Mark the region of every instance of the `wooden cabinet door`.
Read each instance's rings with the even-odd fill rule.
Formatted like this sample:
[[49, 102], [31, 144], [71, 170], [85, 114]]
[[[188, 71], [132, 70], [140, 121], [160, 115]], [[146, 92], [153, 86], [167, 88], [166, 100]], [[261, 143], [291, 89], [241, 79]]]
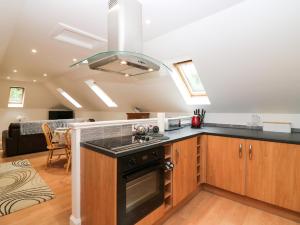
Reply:
[[246, 140], [247, 150], [247, 161], [246, 184], [246, 195], [250, 197], [276, 205], [285, 208], [300, 212], [300, 146], [297, 145], [260, 141]]
[[196, 163], [197, 151], [197, 138], [192, 138], [177, 142], [173, 144], [172, 154], [174, 166], [173, 173], [173, 206], [175, 206], [184, 199], [191, 193], [196, 190], [197, 186], [197, 178]]
[[215, 136], [208, 136], [207, 151], [207, 163], [206, 161], [207, 168], [207, 183], [214, 186], [236, 193], [244, 195], [245, 189], [245, 164], [246, 160], [245, 151], [245, 140], [236, 138], [232, 138]]

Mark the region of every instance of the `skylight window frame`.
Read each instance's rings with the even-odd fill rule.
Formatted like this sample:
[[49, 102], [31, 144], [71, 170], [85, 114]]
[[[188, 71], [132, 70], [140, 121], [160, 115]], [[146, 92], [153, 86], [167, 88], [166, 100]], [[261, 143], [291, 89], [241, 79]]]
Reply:
[[71, 96], [65, 91], [61, 88], [57, 88], [57, 91], [70, 103], [74, 106], [79, 109], [80, 108], [82, 108], [82, 105], [80, 104]]
[[176, 70], [180, 76], [181, 79], [185, 85], [185, 86], [189, 93], [191, 97], [207, 97], [207, 94], [205, 90], [200, 92], [197, 92], [193, 91], [191, 86], [184, 72], [180, 66], [180, 65], [190, 63], [194, 64], [192, 60], [185, 60], [180, 62], [174, 63], [174, 66]]
[[[24, 107], [25, 95], [25, 89], [24, 87], [14, 86], [12, 87], [10, 87], [9, 92], [8, 107], [11, 108], [22, 108]], [[19, 104], [19, 102], [15, 102], [11, 101], [11, 95], [12, 89], [17, 89], [15, 88], [20, 89], [22, 89], [22, 100], [21, 100]]]
[[111, 108], [115, 108], [119, 106], [107, 95], [107, 93], [93, 80], [86, 80], [85, 82], [87, 85], [97, 96], [105, 105]]

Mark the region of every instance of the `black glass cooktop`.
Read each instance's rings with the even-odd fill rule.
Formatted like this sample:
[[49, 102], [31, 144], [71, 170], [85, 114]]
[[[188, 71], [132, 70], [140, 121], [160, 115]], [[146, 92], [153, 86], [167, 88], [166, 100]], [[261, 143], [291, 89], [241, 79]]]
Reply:
[[88, 141], [87, 143], [99, 147], [114, 151], [121, 151], [126, 150], [132, 148], [136, 148], [140, 146], [150, 145], [156, 143], [158, 143], [162, 141], [162, 139], [158, 137], [146, 136], [122, 136], [120, 137], [116, 137], [112, 138], [102, 139], [92, 141]]

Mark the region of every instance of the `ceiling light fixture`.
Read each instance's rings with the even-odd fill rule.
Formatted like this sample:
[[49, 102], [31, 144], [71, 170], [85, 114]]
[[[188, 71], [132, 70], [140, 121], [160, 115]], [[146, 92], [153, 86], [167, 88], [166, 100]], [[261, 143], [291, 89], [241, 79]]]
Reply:
[[85, 60], [81, 62], [84, 64], [88, 64], [88, 60]]
[[77, 59], [75, 58], [73, 58], [73, 62], [77, 62]]
[[109, 107], [117, 107], [117, 105], [103, 90], [92, 80], [86, 80], [85, 82], [94, 93]]
[[127, 62], [124, 60], [123, 60], [119, 63], [122, 65], [127, 65]]
[[38, 81], [37, 80], [33, 80], [34, 83]]
[[19, 72], [15, 69], [12, 71], [15, 73]]
[[42, 75], [45, 77], [49, 76], [45, 73]]
[[129, 77], [129, 74], [126, 74], [123, 76], [128, 77]]
[[145, 22], [147, 25], [151, 24], [151, 20], [150, 19], [146, 19], [148, 20], [145, 20]]
[[35, 53], [36, 55], [37, 51], [36, 49], [32, 49], [31, 51], [34, 55]]
[[10, 80], [12, 78], [9, 76], [7, 76], [6, 79]]
[[151, 72], [154, 70], [151, 68], [149, 68], [148, 71]]
[[64, 97], [72, 104], [77, 108], [82, 108], [82, 106], [74, 99], [66, 92], [62, 89], [60, 88], [58, 88], [57, 91]]

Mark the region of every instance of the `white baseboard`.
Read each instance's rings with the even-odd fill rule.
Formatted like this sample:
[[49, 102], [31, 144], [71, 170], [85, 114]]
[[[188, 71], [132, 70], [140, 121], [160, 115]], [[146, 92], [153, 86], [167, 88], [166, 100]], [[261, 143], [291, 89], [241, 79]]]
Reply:
[[79, 218], [77, 218], [72, 215], [70, 217], [70, 225], [81, 225], [81, 219]]

